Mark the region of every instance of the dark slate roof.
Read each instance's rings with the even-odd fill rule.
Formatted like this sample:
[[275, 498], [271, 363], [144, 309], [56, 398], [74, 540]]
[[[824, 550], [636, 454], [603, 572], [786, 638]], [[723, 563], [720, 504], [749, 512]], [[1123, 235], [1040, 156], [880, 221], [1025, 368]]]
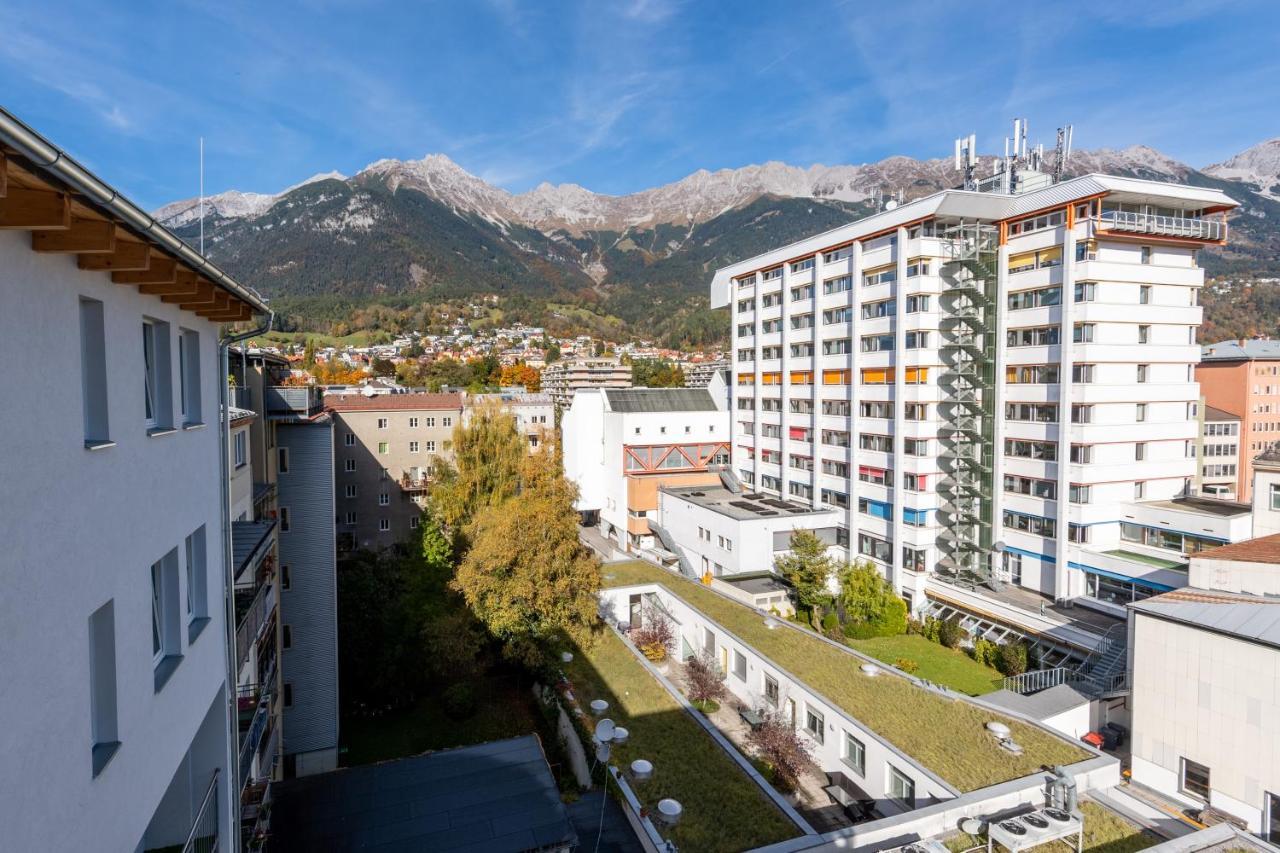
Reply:
[[717, 407], [709, 391], [704, 388], [628, 388], [624, 389], [603, 389], [612, 412], [661, 412], [716, 411]]
[[562, 844], [576, 844], [577, 839], [537, 737], [527, 736], [352, 768], [275, 783], [271, 822], [273, 851], [455, 851], [459, 853], [513, 853]]
[[235, 569], [234, 576], [238, 577], [255, 559], [266, 553], [270, 533], [277, 523], [273, 518], [261, 521], [232, 521], [233, 557]]
[[1209, 590], [1187, 587], [1129, 604], [1133, 610], [1170, 621], [1177, 622], [1208, 631], [1280, 648], [1280, 598]]
[[1241, 420], [1240, 416], [1225, 410], [1205, 404], [1205, 421], [1211, 422], [1232, 421], [1237, 421]]

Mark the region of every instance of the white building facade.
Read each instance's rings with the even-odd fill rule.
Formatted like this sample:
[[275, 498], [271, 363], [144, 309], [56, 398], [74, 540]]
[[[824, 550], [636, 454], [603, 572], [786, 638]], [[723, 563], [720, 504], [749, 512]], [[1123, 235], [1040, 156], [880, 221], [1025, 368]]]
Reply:
[[[1230, 541], [1222, 529], [1205, 535], [1199, 525], [1172, 536], [1134, 516], [1134, 508], [1186, 495], [1195, 473], [1198, 391], [1193, 374], [1203, 271], [1196, 262], [1199, 248], [1226, 240], [1226, 223], [1215, 216], [1235, 205], [1219, 191], [1092, 174], [1015, 196], [950, 189], [719, 270], [711, 285], [711, 305], [730, 308], [732, 319], [733, 467], [748, 487], [843, 512], [841, 546], [879, 564], [898, 590], [920, 607], [929, 577], [995, 578], [1059, 600], [1089, 595], [1089, 577], [1116, 578], [1141, 588], [1151, 565], [1105, 552], [1127, 550], [1177, 563], [1196, 550]], [[1133, 594], [1152, 594], [1170, 587], [1157, 582]], [[1004, 552], [992, 567], [987, 556], [1000, 543]]]
[[228, 555], [229, 535], [220, 428], [220, 323], [266, 311], [264, 304], [160, 229], [142, 229], [147, 217], [13, 117], [0, 110], [0, 188], [0, 265], [5, 271], [0, 300], [0, 351], [11, 364], [40, 353], [45, 389], [0, 414], [9, 495], [0, 525], [6, 544], [0, 571], [6, 592], [0, 599], [0, 673], [11, 690], [0, 708], [0, 805], [6, 850], [146, 850], [184, 844], [192, 835], [233, 847], [239, 806], [232, 740]]

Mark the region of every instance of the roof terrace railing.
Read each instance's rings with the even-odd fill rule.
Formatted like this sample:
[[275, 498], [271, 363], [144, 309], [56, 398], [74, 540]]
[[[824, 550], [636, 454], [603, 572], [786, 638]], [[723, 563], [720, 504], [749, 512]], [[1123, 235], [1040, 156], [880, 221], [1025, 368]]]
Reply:
[[1190, 217], [1179, 217], [1123, 211], [1103, 210], [1098, 218], [1102, 227], [1115, 231], [1208, 240], [1222, 240], [1226, 238], [1229, 226], [1223, 221]]
[[323, 407], [323, 389], [318, 386], [267, 386], [264, 394], [267, 413], [274, 415], [290, 415], [304, 417], [319, 413]]

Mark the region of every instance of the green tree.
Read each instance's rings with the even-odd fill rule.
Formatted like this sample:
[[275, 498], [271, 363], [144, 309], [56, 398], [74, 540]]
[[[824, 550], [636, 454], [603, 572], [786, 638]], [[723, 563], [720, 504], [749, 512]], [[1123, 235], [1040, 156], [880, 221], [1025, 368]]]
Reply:
[[520, 468], [519, 495], [481, 509], [469, 527], [470, 549], [459, 565], [453, 585], [492, 636], [501, 641], [506, 657], [533, 667], [548, 660], [549, 647], [566, 636], [585, 642], [597, 623], [598, 595], [601, 583], [599, 562], [578, 540], [578, 515], [573, 506], [577, 488], [562, 476], [555, 454], [546, 444], [539, 452], [525, 457]]
[[308, 369], [315, 365], [316, 345], [315, 340], [309, 337], [305, 341], [303, 355], [303, 366]]
[[545, 363], [549, 364], [561, 359], [561, 350], [557, 343], [544, 341]]
[[500, 505], [516, 493], [520, 480], [521, 467], [527, 453], [526, 440], [518, 433], [514, 416], [496, 404], [487, 404], [474, 410], [468, 422], [455, 427], [453, 434], [453, 463], [438, 458], [433, 469], [435, 481], [430, 496], [432, 512], [455, 537], [464, 532], [467, 524], [484, 509]]
[[685, 379], [683, 371], [670, 362], [656, 359], [639, 359], [632, 362], [632, 377], [633, 385], [640, 387], [660, 388], [675, 387], [684, 387]]
[[831, 599], [828, 587], [828, 581], [835, 571], [836, 561], [827, 555], [827, 545], [811, 532], [806, 530], [795, 530], [790, 539], [790, 551], [775, 557], [773, 569], [791, 585], [800, 604], [805, 607], [812, 608], [829, 604]]
[[380, 377], [393, 377], [397, 375], [396, 366], [391, 360], [380, 358], [374, 358], [371, 365], [373, 375]]
[[844, 566], [839, 575], [839, 602], [848, 621], [845, 626], [845, 636], [857, 637], [894, 636], [905, 632], [907, 625], [907, 607], [901, 597], [895, 594], [893, 588], [869, 561], [860, 561]]

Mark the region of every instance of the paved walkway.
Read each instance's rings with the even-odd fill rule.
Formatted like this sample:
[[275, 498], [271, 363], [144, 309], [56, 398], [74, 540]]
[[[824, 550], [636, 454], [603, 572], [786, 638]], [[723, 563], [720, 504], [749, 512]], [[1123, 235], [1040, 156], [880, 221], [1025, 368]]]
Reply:
[[597, 528], [579, 526], [579, 538], [582, 543], [597, 553], [605, 561], [625, 558], [626, 554], [620, 551], [615, 544], [602, 535]]
[[1091, 791], [1089, 796], [1138, 825], [1168, 839], [1177, 838], [1195, 832], [1197, 828], [1181, 819], [1176, 805], [1163, 801], [1152, 793], [1132, 785], [1123, 784], [1101, 791]]

